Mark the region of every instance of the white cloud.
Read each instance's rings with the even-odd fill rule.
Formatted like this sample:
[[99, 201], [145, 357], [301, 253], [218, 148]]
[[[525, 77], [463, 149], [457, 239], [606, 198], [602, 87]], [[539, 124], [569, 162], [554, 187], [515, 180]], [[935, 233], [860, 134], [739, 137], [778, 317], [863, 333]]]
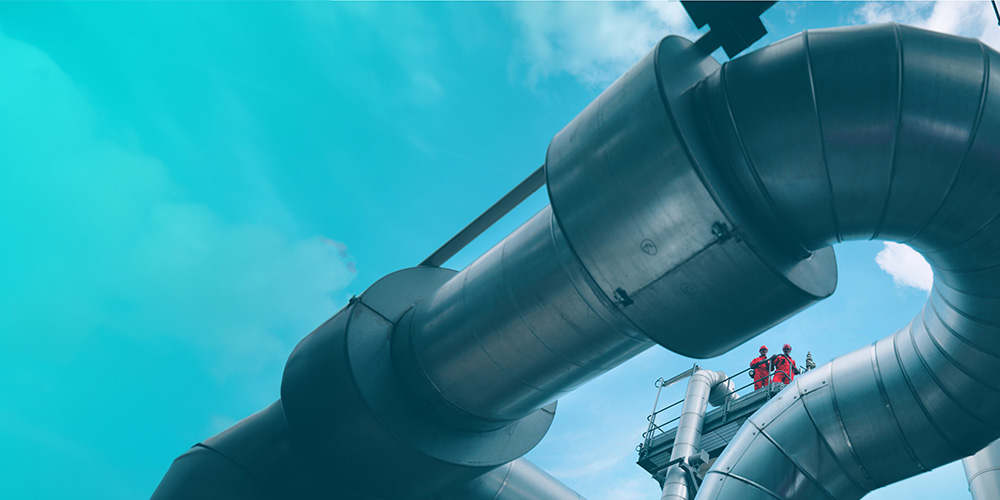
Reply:
[[52, 59], [31, 45], [0, 35], [0, 54], [11, 77], [0, 79], [0, 136], [5, 138], [0, 154], [0, 224], [5, 234], [2, 299], [17, 305], [0, 318], [0, 330], [18, 332], [16, 342], [50, 338], [51, 352], [74, 356], [76, 346], [108, 329], [152, 341], [168, 336], [186, 343], [221, 380], [236, 374], [252, 374], [281, 364], [294, 342], [337, 309], [337, 293], [355, 276], [344, 245], [324, 238], [295, 236], [283, 228], [223, 218], [208, 205], [189, 200], [167, 166], [120, 139], [130, 131], [115, 130]]
[[785, 18], [788, 24], [794, 24], [799, 14], [805, 6], [805, 2], [780, 2], [774, 6], [776, 8], [785, 14]]
[[[72, 464], [72, 471], [64, 471], [62, 479], [73, 478], [73, 486], [77, 492], [100, 492], [100, 497], [107, 499], [125, 499], [145, 496], [149, 493], [135, 487], [134, 483], [123, 479], [130, 477], [133, 471], [119, 461], [107, 458], [80, 436], [56, 429], [32, 419], [20, 417], [8, 408], [0, 409], [0, 438], [8, 449], [19, 450], [18, 460], [5, 463], [5, 482], [0, 488], [5, 498], [19, 498], [27, 489], [18, 490], [16, 480], [27, 481], [30, 485], [31, 496], [37, 498], [60, 498], [66, 496], [59, 491], [57, 484], [61, 482], [38, 481], [42, 470], [39, 463], [50, 470], [60, 470], [56, 464]], [[8, 495], [8, 491], [16, 492]]]
[[997, 19], [990, 2], [941, 1], [931, 2], [891, 2], [871, 1], [860, 4], [854, 11], [854, 21], [861, 23], [875, 23], [896, 22], [935, 31], [979, 39], [996, 49], [1000, 49], [1000, 28], [997, 24]]
[[884, 242], [884, 249], [877, 254], [875, 260], [879, 267], [893, 277], [896, 286], [907, 286], [930, 292], [933, 281], [933, 273], [931, 267], [921, 255], [907, 245], [891, 242]]
[[258, 372], [284, 360], [294, 343], [336, 310], [334, 292], [346, 286], [353, 277], [353, 269], [342, 244], [323, 238], [293, 238], [274, 228], [258, 225], [229, 223], [201, 204], [159, 200], [152, 208], [147, 230], [138, 235], [128, 256], [120, 268], [130, 276], [126, 279], [119, 278], [108, 294], [131, 304], [131, 313], [116, 321], [124, 331], [143, 318], [157, 318], [157, 326], [148, 333], [180, 337], [213, 355], [213, 372], [221, 379], [237, 374]]
[[625, 3], [526, 2], [515, 5], [516, 20], [521, 24], [522, 32], [519, 48], [527, 63], [528, 80], [532, 83], [544, 78], [566, 74], [579, 78], [586, 83], [603, 86], [614, 80], [643, 56], [666, 34], [676, 34], [689, 37], [696, 37], [693, 23], [689, 19], [681, 4], [675, 2]]
[[657, 491], [657, 484], [646, 472], [636, 465], [636, 447], [648, 425], [644, 417], [648, 413], [656, 392], [651, 379], [642, 384], [636, 383], [637, 377], [650, 376], [648, 368], [628, 363], [560, 399], [556, 419], [546, 438], [527, 457], [587, 498], [625, 500], [648, 498]]
[[235, 425], [239, 420], [230, 416], [218, 414], [214, 414], [209, 417], [208, 431], [204, 435], [212, 436]]
[[608, 495], [604, 498], [619, 500], [643, 500], [653, 498], [657, 495], [656, 490], [657, 485], [653, 479], [628, 478], [619, 484], [609, 485]]
[[[515, 5], [515, 19], [523, 31], [517, 46], [526, 66], [527, 78], [532, 85], [543, 79], [565, 74], [578, 78], [585, 83], [600, 87], [609, 84], [650, 50], [659, 39], [668, 34], [677, 34], [693, 40], [700, 36], [679, 2], [581, 2], [524, 2]], [[852, 21], [865, 24], [895, 22], [951, 34], [979, 39], [988, 45], [1000, 49], [1000, 28], [989, 2], [940, 1], [936, 2], [893, 2], [872, 1], [860, 3], [854, 10]], [[794, 23], [801, 5], [792, 3], [782, 6], [789, 21]]]

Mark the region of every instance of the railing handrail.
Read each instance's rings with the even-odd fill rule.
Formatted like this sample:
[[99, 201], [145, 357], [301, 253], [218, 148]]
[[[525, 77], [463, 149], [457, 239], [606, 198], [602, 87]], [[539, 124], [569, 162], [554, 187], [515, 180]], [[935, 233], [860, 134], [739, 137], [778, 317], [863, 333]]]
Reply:
[[[662, 430], [655, 422], [656, 415], [659, 413], [656, 408], [658, 404], [659, 397], [661, 392], [664, 387], [668, 387], [692, 374], [700, 368], [696, 362], [691, 368], [667, 380], [660, 378], [653, 384], [658, 388], [652, 413], [647, 418], [649, 424], [647, 431], [643, 434], [644, 440], [641, 447], [646, 448], [650, 443], [653, 433], [654, 428]], [[663, 409], [672, 408], [681, 402], [677, 402]]]
[[[662, 408], [657, 409], [660, 393], [664, 387], [668, 387], [674, 383], [685, 378], [685, 374], [689, 375], [694, 373], [699, 367], [696, 363], [692, 368], [666, 381], [661, 376], [654, 384], [658, 389], [654, 404], [653, 410], [647, 417], [649, 424], [646, 431], [642, 434], [643, 442], [636, 448], [641, 453], [643, 449], [648, 449], [651, 442], [655, 436], [666, 432], [663, 427], [678, 420], [679, 416], [661, 424], [656, 424], [656, 416], [665, 411], [683, 403], [685, 399], [683, 398]], [[768, 390], [765, 397], [769, 400], [772, 395], [769, 385], [774, 383], [773, 378], [776, 371], [774, 366], [769, 366], [767, 378], [768, 382]], [[737, 393], [756, 384], [758, 381], [755, 377], [752, 382], [726, 392], [724, 396]], [[746, 373], [754, 368], [740, 370], [717, 383], [721, 384], [733, 380], [736, 376]], [[808, 365], [799, 375], [809, 370]], [[727, 414], [729, 405], [727, 400], [726, 408]]]

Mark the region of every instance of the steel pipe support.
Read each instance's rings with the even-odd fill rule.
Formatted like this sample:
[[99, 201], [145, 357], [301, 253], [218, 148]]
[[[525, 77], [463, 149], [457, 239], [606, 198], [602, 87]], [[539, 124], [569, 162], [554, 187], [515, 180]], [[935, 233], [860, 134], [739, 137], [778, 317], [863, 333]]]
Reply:
[[697, 499], [857, 499], [872, 490], [975, 453], [1000, 436], [1000, 385], [994, 375], [1000, 368], [1000, 112], [1000, 55], [976, 41], [893, 24], [805, 32], [734, 60], [700, 83], [690, 99], [704, 114], [698, 124], [705, 162], [713, 162], [730, 172], [728, 182], [749, 210], [760, 234], [774, 234], [807, 252], [847, 239], [875, 238], [904, 242], [921, 252], [932, 265], [936, 281], [926, 305], [907, 326], [887, 337], [799, 377], [746, 423], [705, 479]]

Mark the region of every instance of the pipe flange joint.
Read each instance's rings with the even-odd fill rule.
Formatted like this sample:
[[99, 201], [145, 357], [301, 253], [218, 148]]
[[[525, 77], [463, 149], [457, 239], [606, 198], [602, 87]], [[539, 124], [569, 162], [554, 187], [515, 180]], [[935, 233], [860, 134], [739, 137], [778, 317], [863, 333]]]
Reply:
[[378, 281], [348, 306], [301, 341], [287, 361], [281, 387], [281, 395], [295, 453], [312, 470], [312, 476], [326, 482], [330, 488], [346, 488], [379, 498], [422, 498], [461, 481], [470, 479], [522, 456], [539, 442], [552, 423], [555, 402], [521, 419], [474, 429], [463, 428], [444, 418], [423, 399], [415, 396], [399, 375], [390, 352], [394, 328], [405, 313], [455, 275], [455, 271], [433, 267], [418, 267], [395, 272]]
[[732, 174], [712, 157], [712, 146], [702, 143], [701, 111], [691, 106], [698, 84], [720, 68], [718, 63], [682, 37], [670, 36], [598, 97], [551, 141], [546, 158], [547, 184], [555, 216], [573, 250], [601, 292], [642, 332], [670, 350], [701, 359], [723, 353], [834, 292], [837, 274], [834, 255], [830, 246], [812, 253], [776, 243], [782, 235], [766, 234], [754, 225], [755, 216], [733, 187]]

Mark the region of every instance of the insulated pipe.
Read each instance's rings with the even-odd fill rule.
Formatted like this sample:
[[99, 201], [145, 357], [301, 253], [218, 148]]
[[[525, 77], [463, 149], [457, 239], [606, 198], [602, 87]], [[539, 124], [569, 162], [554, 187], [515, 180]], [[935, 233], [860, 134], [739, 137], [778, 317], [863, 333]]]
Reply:
[[208, 440], [194, 446], [175, 460], [164, 479], [152, 495], [152, 500], [188, 499], [193, 500], [267, 500], [276, 498], [307, 497], [304, 492], [292, 490], [293, 485], [301, 485], [301, 467], [290, 452], [290, 440], [280, 400]]
[[808, 31], [732, 61], [701, 83], [690, 98], [704, 112], [698, 138], [704, 163], [729, 173], [728, 186], [756, 215], [747, 222], [807, 253], [846, 239], [881, 239], [906, 243], [924, 255], [932, 266], [936, 280], [926, 305], [909, 324], [887, 337], [803, 375], [748, 420], [706, 477], [697, 499], [857, 499], [872, 490], [973, 454], [1000, 436], [1000, 383], [995, 375], [1000, 369], [1000, 78], [1000, 55], [977, 41], [895, 25]]
[[717, 69], [718, 63], [680, 37], [668, 37], [602, 94], [552, 139], [544, 167], [552, 204], [409, 311], [392, 336], [394, 362], [412, 391], [458, 425], [472, 426], [518, 419], [646, 349], [654, 340], [685, 355], [710, 356], [727, 350], [830, 294], [836, 286], [836, 269], [832, 249], [792, 253], [769, 244], [751, 245], [728, 206], [685, 151], [687, 146], [672, 114], [672, 101]]
[[[728, 381], [725, 374], [721, 372], [699, 369], [693, 373], [689, 380], [669, 462], [680, 460], [686, 463], [690, 457], [698, 452], [703, 426], [705, 412], [713, 389], [724, 380]], [[673, 465], [667, 469], [662, 492], [661, 500], [689, 500], [689, 485], [686, 473], [680, 465]]]
[[1000, 500], [1000, 439], [973, 455], [962, 460], [970, 490], [973, 500]]
[[[831, 249], [796, 255], [766, 245], [751, 245], [723, 201], [684, 151], [686, 146], [669, 110], [679, 95], [712, 73], [719, 64], [679, 37], [669, 37], [579, 114], [551, 143], [545, 162], [546, 185], [554, 202], [461, 272], [426, 266], [395, 272], [379, 281], [298, 344], [287, 362], [281, 386], [282, 434], [288, 438], [288, 449], [277, 450], [260, 441], [268, 433], [251, 431], [245, 422], [233, 428], [247, 453], [232, 461], [243, 467], [262, 461], [260, 454], [281, 451], [289, 462], [303, 465], [293, 479], [275, 478], [280, 490], [308, 492], [307, 497], [336, 495], [378, 499], [431, 498], [517, 460], [540, 440], [554, 417], [554, 399], [660, 341], [689, 354], [708, 355], [739, 343], [832, 293], [837, 278]], [[190, 477], [181, 466], [172, 468], [161, 484], [167, 492]]]
[[587, 285], [588, 276], [574, 255], [548, 206], [493, 248], [463, 270], [405, 316], [393, 338], [393, 357], [411, 391], [432, 403], [440, 401], [442, 411], [451, 410], [453, 420], [466, 425], [473, 421], [508, 421], [524, 416], [590, 378], [604, 372], [653, 345], [609, 301]]

